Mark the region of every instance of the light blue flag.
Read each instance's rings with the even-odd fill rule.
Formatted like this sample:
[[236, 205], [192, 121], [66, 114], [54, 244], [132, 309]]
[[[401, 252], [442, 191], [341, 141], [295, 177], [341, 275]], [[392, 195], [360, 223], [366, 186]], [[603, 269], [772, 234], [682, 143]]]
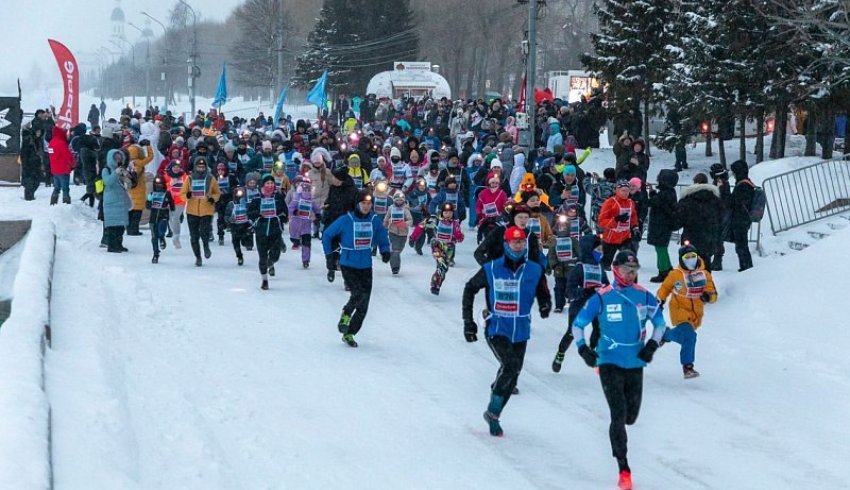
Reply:
[[321, 109], [324, 109], [327, 99], [326, 92], [327, 74], [327, 70], [324, 70], [322, 75], [308, 94], [307, 98], [307, 102], [316, 105]]
[[218, 107], [220, 109], [222, 105], [226, 102], [227, 98], [226, 70], [226, 65], [223, 64], [218, 87], [214, 98], [213, 105]]
[[274, 117], [274, 122], [276, 128], [277, 126], [279, 118], [280, 119], [283, 107], [287, 96], [288, 86], [284, 87], [279, 96], [275, 110]]

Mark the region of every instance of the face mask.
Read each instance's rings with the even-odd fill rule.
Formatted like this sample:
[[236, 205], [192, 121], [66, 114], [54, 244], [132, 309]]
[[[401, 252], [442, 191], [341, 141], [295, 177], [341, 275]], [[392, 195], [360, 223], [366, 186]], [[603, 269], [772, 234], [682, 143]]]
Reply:
[[698, 263], [698, 257], [690, 257], [692, 258], [687, 258], [683, 259], [683, 263], [685, 267], [689, 270], [693, 270], [697, 267]]
[[604, 252], [596, 250], [592, 250], [592, 256], [595, 262], [600, 262], [602, 258]]
[[391, 158], [391, 161], [394, 163], [398, 163], [400, 162], [400, 158], [399, 158], [393, 157], [395, 158]]

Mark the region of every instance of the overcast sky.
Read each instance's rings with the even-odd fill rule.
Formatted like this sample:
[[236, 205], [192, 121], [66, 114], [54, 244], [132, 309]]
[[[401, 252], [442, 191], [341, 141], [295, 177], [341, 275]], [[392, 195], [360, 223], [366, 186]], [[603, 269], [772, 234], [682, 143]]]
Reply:
[[[64, 43], [77, 58], [79, 64], [96, 63], [95, 51], [102, 45], [115, 50], [108, 42], [111, 31], [110, 16], [113, 9], [120, 4], [128, 21], [144, 29], [145, 18], [140, 12], [145, 11], [168, 26], [169, 20], [166, 15], [177, 2], [176, 0], [0, 0], [3, 10], [7, 15], [4, 19], [3, 39], [0, 43], [0, 96], [17, 94], [16, 79], [21, 78], [22, 85], [32, 71], [33, 63], [37, 63], [45, 77], [46, 85], [58, 87], [61, 83], [57, 66], [46, 39], [51, 38]], [[187, 0], [201, 18], [209, 20], [222, 20], [243, 0]], [[129, 26], [125, 26], [125, 36], [130, 43], [138, 40], [139, 32]], [[157, 37], [163, 31], [156, 23], [152, 27]], [[22, 87], [25, 94], [33, 88]], [[80, 66], [81, 71], [85, 72], [87, 66]]]

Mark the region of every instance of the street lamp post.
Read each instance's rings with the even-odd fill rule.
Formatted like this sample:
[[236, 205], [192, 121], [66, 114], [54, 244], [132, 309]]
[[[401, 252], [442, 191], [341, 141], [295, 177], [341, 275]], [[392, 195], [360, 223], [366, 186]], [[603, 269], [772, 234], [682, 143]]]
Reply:
[[[163, 50], [163, 70], [161, 74], [161, 81], [163, 82], [164, 104], [164, 110], [167, 110], [171, 92], [168, 87], [167, 73], [168, 63], [168, 50], [167, 48]], [[157, 23], [163, 30], [163, 40], [167, 45], [167, 29], [165, 25], [157, 19], [143, 11], [140, 13], [150, 20]]]
[[140, 28], [131, 22], [127, 24], [139, 31], [146, 42], [145, 81], [145, 88], [146, 100], [145, 104], [146, 110], [151, 108], [150, 75], [150, 29], [144, 30]]
[[191, 107], [191, 118], [195, 118], [195, 112], [196, 108], [195, 101], [195, 81], [198, 75], [197, 60], [197, 17], [193, 8], [184, 0], [178, 0], [180, 4], [189, 9], [193, 16], [193, 35], [192, 46], [190, 56], [187, 61], [188, 65], [188, 84]]
[[[136, 67], [135, 58], [135, 51], [133, 45], [127, 41], [121, 38], [115, 38], [125, 43], [129, 46], [131, 54], [131, 63], [132, 71], [135, 72], [135, 65]], [[135, 109], [136, 106], [135, 90], [133, 88], [132, 93], [132, 104]], [[123, 48], [121, 44], [117, 43], [113, 40], [112, 42], [123, 52]], [[124, 98], [122, 94], [122, 105], [124, 102]], [[122, 70], [122, 80], [124, 79], [124, 75]], [[124, 85], [123, 81], [121, 85]]]

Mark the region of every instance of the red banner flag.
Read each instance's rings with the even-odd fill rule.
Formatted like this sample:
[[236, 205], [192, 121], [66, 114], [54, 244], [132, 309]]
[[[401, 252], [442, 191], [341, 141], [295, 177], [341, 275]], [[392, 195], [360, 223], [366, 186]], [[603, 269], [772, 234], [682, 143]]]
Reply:
[[79, 73], [77, 63], [74, 57], [67, 47], [55, 40], [49, 39], [48, 41], [56, 59], [63, 81], [64, 97], [62, 105], [57, 114], [57, 125], [64, 129], [69, 129], [73, 126], [77, 125], [79, 120]]

